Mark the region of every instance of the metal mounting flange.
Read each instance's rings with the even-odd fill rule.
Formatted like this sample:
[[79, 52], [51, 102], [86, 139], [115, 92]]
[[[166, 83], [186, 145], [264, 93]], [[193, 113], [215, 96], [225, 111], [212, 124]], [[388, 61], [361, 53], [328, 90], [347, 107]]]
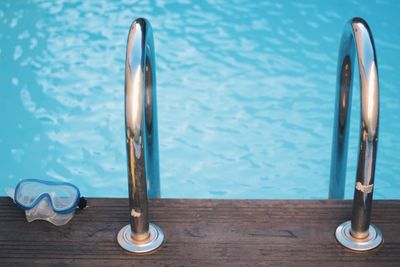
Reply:
[[149, 236], [146, 240], [142, 241], [138, 241], [132, 238], [131, 226], [129, 225], [124, 226], [119, 232], [117, 236], [117, 240], [119, 245], [124, 249], [130, 252], [140, 254], [152, 252], [161, 246], [163, 242], [164, 238], [164, 234], [161, 228], [154, 224], [150, 223], [149, 226]]
[[335, 235], [338, 242], [343, 246], [351, 250], [356, 251], [362, 252], [371, 250], [380, 246], [383, 242], [383, 237], [381, 232], [374, 224], [370, 224], [367, 237], [362, 239], [356, 238], [352, 236], [350, 231], [351, 229], [351, 221], [346, 221], [337, 227]]

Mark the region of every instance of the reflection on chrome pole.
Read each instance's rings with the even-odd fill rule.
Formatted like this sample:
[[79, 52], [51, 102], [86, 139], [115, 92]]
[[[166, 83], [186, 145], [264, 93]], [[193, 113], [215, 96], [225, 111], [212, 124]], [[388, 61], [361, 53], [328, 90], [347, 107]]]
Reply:
[[156, 85], [156, 75], [153, 36], [150, 24], [146, 19], [138, 18], [132, 24], [129, 33], [127, 47], [125, 69], [125, 114], [126, 142], [128, 166], [129, 201], [130, 213], [130, 224], [121, 229], [118, 235], [118, 242], [123, 249], [136, 253], [148, 253], [160, 247], [164, 238], [163, 231], [157, 225], [149, 223], [148, 212], [148, 196], [152, 198], [159, 197], [160, 193], [157, 116]]

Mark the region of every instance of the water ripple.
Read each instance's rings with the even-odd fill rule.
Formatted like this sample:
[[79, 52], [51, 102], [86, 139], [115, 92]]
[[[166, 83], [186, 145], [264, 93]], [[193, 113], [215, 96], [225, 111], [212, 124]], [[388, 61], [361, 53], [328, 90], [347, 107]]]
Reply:
[[[228, 3], [212, 0], [199, 2], [187, 1], [52, 1], [32, 0], [24, 2], [3, 0], [0, 4], [0, 98], [2, 130], [0, 136], [1, 187], [12, 186], [22, 177], [46, 178], [74, 182], [89, 196], [127, 196], [126, 160], [124, 142], [124, 98], [123, 91], [126, 36], [132, 19], [139, 16], [149, 18], [154, 28], [157, 64], [160, 152], [162, 195], [166, 197], [225, 198], [323, 198], [327, 197], [337, 53], [342, 26], [354, 13], [368, 20], [375, 36], [380, 66], [381, 98], [381, 132], [376, 179], [376, 197], [381, 198], [400, 198], [397, 175], [400, 171], [400, 144], [396, 142], [400, 119], [398, 70], [400, 59], [400, 33], [392, 29], [400, 6], [383, 0], [372, 3], [349, 1], [339, 4], [332, 2], [275, 2], [239, 0]], [[359, 95], [354, 91], [346, 197], [351, 197], [354, 180], [358, 133]], [[354, 89], [360, 85], [355, 79]]]

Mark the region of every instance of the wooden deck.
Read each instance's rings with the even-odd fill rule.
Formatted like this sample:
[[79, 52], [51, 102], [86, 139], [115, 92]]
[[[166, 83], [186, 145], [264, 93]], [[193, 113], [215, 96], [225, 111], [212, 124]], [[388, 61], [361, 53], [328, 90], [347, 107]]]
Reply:
[[24, 265], [29, 266], [45, 266], [49, 265], [64, 266], [224, 266], [369, 266], [400, 266], [400, 201], [374, 201], [372, 221], [383, 231], [385, 243], [379, 250], [366, 254], [356, 254], [347, 252], [336, 243], [334, 233], [336, 226], [351, 216], [351, 201], [282, 201], [260, 200], [185, 200], [169, 199], [153, 200], [150, 204], [151, 221], [156, 223], [164, 229], [166, 240], [162, 247], [154, 254], [138, 256], [124, 252], [116, 243], [116, 235], [119, 229], [128, 222], [128, 199], [88, 199], [89, 208], [77, 213], [70, 223], [61, 227], [56, 227], [46, 222], [40, 221], [29, 223], [25, 221], [24, 213], [7, 198], [0, 198], [0, 266]]

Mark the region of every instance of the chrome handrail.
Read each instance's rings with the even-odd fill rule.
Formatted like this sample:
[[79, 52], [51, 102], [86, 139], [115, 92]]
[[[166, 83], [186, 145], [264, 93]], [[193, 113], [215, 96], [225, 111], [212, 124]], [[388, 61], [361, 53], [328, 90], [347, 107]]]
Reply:
[[162, 244], [164, 237], [163, 231], [157, 225], [149, 223], [148, 214], [148, 195], [153, 198], [160, 196], [158, 141], [156, 89], [156, 74], [153, 35], [151, 25], [146, 19], [139, 18], [133, 21], [129, 33], [127, 45], [125, 68], [125, 120], [129, 194], [130, 224], [122, 228], [117, 236], [118, 242], [122, 248], [135, 253], [146, 253], [154, 250]]
[[350, 125], [351, 97], [355, 52], [357, 52], [360, 83], [361, 119], [358, 162], [351, 222], [347, 221], [338, 227], [336, 231], [336, 238], [342, 245], [352, 250], [363, 251], [372, 249], [380, 245], [383, 240], [382, 234], [376, 226], [370, 224], [371, 210], [372, 203], [378, 139], [379, 119], [379, 88], [377, 62], [373, 37], [368, 24], [361, 18], [354, 18], [346, 24], [341, 40], [337, 70], [337, 85], [332, 150], [329, 199], [343, 199], [345, 182], [349, 131]]

